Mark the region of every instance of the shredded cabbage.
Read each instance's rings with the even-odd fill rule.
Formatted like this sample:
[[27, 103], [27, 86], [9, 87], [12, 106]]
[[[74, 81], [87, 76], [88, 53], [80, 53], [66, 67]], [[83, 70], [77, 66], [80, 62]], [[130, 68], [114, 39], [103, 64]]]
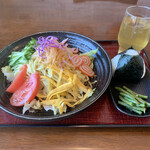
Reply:
[[3, 73], [5, 77], [6, 75], [7, 80], [10, 82], [12, 82], [14, 80], [15, 76], [13, 72], [10, 67], [11, 66], [4, 66], [6, 67], [2, 67], [1, 70]]
[[88, 52], [79, 54], [82, 56], [82, 55], [86, 55], [90, 57], [92, 60], [94, 56], [98, 51], [98, 47], [96, 50], [92, 50]]

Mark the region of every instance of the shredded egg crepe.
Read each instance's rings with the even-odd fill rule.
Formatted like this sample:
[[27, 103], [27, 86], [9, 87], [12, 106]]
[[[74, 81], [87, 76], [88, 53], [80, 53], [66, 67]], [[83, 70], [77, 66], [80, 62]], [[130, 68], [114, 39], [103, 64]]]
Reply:
[[[39, 57], [37, 52], [36, 52], [32, 55], [32, 59], [28, 61], [27, 67], [28, 65], [27, 74], [30, 75], [36, 72], [40, 73], [41, 81], [40, 89], [38, 95], [37, 93], [37, 98], [39, 99], [41, 107], [42, 106], [50, 106], [49, 108], [54, 110], [55, 115], [58, 111], [61, 114], [67, 110], [67, 106], [72, 107], [83, 102], [86, 98], [92, 94], [92, 87], [88, 76], [82, 73], [70, 63], [70, 61], [68, 58], [68, 53], [59, 49], [60, 48], [49, 48], [47, 53], [44, 54], [46, 54], [46, 58]], [[59, 63], [62, 62], [60, 67]], [[56, 57], [52, 57], [53, 54]]]

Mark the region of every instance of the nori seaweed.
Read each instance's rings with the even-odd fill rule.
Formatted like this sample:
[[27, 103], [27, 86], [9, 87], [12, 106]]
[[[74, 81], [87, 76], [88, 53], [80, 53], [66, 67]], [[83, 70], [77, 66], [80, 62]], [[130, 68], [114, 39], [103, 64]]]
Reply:
[[114, 78], [120, 81], [135, 82], [140, 81], [143, 74], [143, 69], [144, 71], [143, 66], [144, 68], [143, 64], [143, 60], [142, 57], [138, 55], [136, 56], [127, 55], [123, 54], [120, 58], [115, 72]]

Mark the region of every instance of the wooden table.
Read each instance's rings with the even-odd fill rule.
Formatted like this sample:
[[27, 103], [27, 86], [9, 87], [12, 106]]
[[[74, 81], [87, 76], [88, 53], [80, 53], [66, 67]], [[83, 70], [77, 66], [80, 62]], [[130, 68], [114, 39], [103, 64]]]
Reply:
[[[33, 33], [47, 31], [60, 30], [76, 32], [90, 37], [95, 40], [116, 40], [122, 18], [124, 14], [126, 7], [137, 4], [150, 6], [150, 1], [144, 0], [97, 0], [27, 0], [0, 0], [0, 48], [1, 48], [22, 37]], [[150, 128], [67, 128], [37, 127], [8, 127], [6, 128], [0, 128], [0, 150], [7, 149], [15, 150], [26, 149], [63, 149], [113, 149], [117, 150], [122, 149], [128, 150], [127, 149], [133, 150], [138, 149], [148, 150], [150, 145], [149, 139], [150, 135]], [[150, 57], [150, 51], [148, 51], [149, 45], [147, 50]]]

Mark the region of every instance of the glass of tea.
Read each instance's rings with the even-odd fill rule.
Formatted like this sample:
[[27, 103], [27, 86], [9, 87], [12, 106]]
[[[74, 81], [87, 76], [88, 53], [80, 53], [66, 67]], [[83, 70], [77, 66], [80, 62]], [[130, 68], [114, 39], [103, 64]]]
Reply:
[[119, 49], [118, 53], [119, 53], [132, 47], [134, 49], [138, 51], [139, 52], [144, 48], [145, 48], [149, 41], [150, 35], [150, 7], [142, 6], [131, 6], [126, 9], [125, 15], [121, 24], [120, 29], [118, 36]]

